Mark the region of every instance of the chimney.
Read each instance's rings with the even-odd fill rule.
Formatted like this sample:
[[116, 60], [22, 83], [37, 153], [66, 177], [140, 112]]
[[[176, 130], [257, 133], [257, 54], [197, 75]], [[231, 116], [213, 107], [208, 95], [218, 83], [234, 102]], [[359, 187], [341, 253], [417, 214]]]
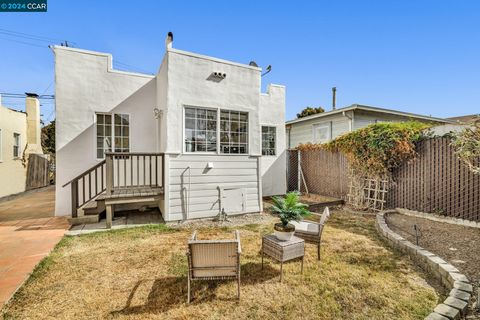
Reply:
[[34, 93], [26, 93], [26, 102], [27, 124], [27, 142], [28, 144], [27, 153], [37, 153], [41, 154], [43, 153], [41, 145], [41, 139], [40, 116], [40, 104], [38, 99], [38, 95]]
[[165, 42], [166, 48], [167, 50], [172, 48], [173, 42], [173, 34], [172, 32], [168, 32]]
[[336, 87], [332, 87], [332, 110], [336, 110]]

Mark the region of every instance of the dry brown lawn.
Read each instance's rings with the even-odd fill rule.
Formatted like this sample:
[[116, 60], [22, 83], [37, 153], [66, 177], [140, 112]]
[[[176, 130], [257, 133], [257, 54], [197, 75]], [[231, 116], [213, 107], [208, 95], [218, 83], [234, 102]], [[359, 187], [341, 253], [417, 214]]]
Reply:
[[[193, 303], [186, 305], [186, 241], [192, 230], [172, 230], [164, 226], [155, 226], [64, 238], [51, 255], [42, 262], [29, 280], [4, 310], [5, 318], [22, 319], [91, 319], [111, 318], [132, 319], [365, 319], [422, 319], [433, 309], [439, 297], [407, 259], [388, 249], [375, 233], [373, 217], [355, 216], [336, 210], [325, 231], [321, 262], [317, 262], [315, 246], [307, 245], [304, 274], [300, 275], [300, 262], [292, 262], [284, 265], [284, 282], [279, 284], [279, 265], [268, 260], [262, 273], [260, 253], [261, 235], [272, 231], [272, 223], [240, 226], [242, 246], [242, 270], [241, 301], [236, 301], [236, 282], [195, 282], [193, 286]], [[199, 238], [230, 238], [233, 228], [204, 228], [199, 231]]]

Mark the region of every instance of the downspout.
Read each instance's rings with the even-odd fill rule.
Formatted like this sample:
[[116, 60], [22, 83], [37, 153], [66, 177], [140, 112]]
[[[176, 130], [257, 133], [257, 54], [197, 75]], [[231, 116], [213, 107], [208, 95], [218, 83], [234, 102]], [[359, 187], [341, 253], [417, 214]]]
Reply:
[[352, 132], [353, 130], [353, 121], [354, 121], [353, 117], [353, 113], [352, 112], [352, 116], [346, 115], [348, 114], [344, 111], [343, 110], [342, 115], [345, 117], [349, 119], [349, 132]]
[[288, 133], [288, 142], [287, 149], [291, 149], [291, 127], [293, 126], [289, 125], [286, 125], [286, 129]]

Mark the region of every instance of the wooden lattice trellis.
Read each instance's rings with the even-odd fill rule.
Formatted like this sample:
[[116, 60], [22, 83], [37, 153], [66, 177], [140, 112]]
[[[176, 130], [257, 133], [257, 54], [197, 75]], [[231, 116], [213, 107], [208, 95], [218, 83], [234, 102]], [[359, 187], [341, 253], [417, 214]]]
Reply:
[[386, 202], [386, 196], [388, 189], [388, 180], [384, 178], [369, 178], [357, 174], [352, 170], [350, 170], [349, 179], [349, 192], [347, 195], [347, 203], [355, 208], [364, 210], [368, 209], [376, 211], [380, 211], [384, 210]]

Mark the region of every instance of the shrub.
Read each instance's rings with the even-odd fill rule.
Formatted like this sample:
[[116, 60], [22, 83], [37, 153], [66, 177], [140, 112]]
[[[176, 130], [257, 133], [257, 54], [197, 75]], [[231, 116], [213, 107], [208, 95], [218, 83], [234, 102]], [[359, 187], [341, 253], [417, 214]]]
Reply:
[[328, 143], [319, 145], [309, 144], [299, 146], [299, 150], [304, 150], [322, 148], [334, 152], [343, 152], [347, 158], [352, 169], [358, 174], [372, 176], [383, 176], [390, 173], [395, 168], [399, 166], [404, 162], [412, 159], [416, 156], [415, 146], [417, 142], [423, 139], [427, 135], [423, 132], [431, 125], [414, 121], [392, 123], [386, 122], [373, 124], [366, 127], [343, 135]]

